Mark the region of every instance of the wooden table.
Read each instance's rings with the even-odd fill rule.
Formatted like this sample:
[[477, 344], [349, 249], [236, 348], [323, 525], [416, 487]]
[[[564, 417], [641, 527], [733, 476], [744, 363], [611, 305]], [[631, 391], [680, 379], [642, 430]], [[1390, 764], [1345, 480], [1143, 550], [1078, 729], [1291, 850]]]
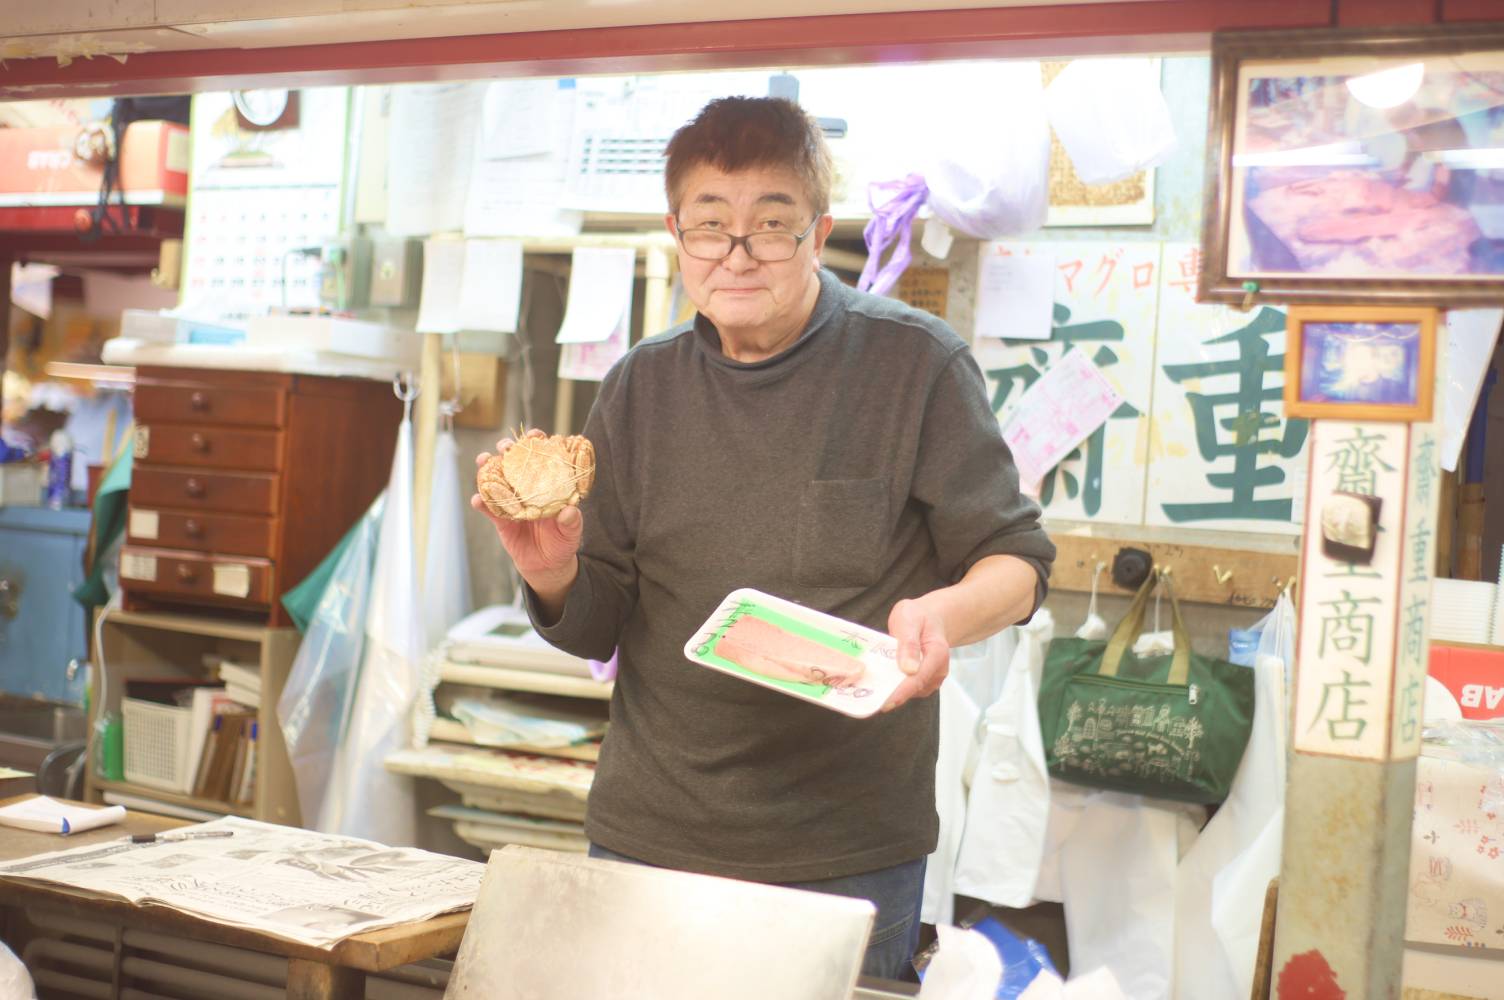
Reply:
[[[0, 908], [43, 909], [81, 919], [109, 922], [286, 957], [288, 961], [287, 997], [291, 1000], [364, 1000], [366, 972], [381, 972], [419, 960], [454, 954], [461, 942], [470, 914], [465, 911], [363, 933], [343, 940], [327, 950], [153, 904], [143, 904], [59, 885], [16, 879], [1, 879]], [[125, 823], [64, 837], [0, 827], [0, 863], [28, 856], [115, 840], [128, 834], [155, 833], [185, 825], [186, 821], [128, 811]], [[0, 801], [2, 805], [32, 796], [20, 796]]]

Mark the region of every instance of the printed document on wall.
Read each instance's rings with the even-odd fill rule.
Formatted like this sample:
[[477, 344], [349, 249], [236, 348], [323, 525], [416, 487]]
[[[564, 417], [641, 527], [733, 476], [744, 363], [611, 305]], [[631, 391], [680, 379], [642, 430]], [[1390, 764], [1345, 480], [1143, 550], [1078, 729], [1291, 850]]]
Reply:
[[[571, 80], [547, 81], [548, 91], [544, 94], [542, 81], [511, 81], [491, 83], [487, 91], [483, 109], [484, 129], [481, 155], [475, 163], [465, 208], [464, 229], [467, 236], [568, 236], [580, 233], [583, 213], [559, 207], [566, 185], [570, 143], [578, 93]], [[536, 130], [525, 121], [535, 118], [546, 107], [548, 124], [547, 130]], [[512, 88], [521, 83], [530, 84], [518, 107]], [[530, 138], [518, 134], [523, 129], [534, 129]]]
[[486, 83], [447, 83], [405, 86], [393, 89], [388, 149], [387, 202], [386, 230], [390, 236], [422, 235], [464, 229], [467, 197], [470, 186]]
[[1039, 502], [1051, 521], [1072, 520], [1134, 525], [1142, 523], [1148, 461], [1149, 415], [1152, 393], [1160, 245], [1145, 241], [1099, 241], [1039, 243], [1020, 241], [988, 243], [985, 250], [999, 256], [1043, 254], [1053, 260], [1053, 300], [1050, 335], [1048, 340], [978, 338], [972, 349], [985, 378], [991, 408], [1004, 426], [1025, 392], [1071, 349], [1082, 350], [1124, 400], [1109, 419], [1049, 472], [1040, 486]]
[[1082, 350], [1076, 348], [1069, 351], [1026, 391], [1002, 431], [1018, 468], [1020, 481], [1027, 491], [1036, 494], [1045, 475], [1107, 420], [1124, 400]]
[[1055, 263], [1053, 255], [1044, 249], [1029, 255], [998, 253], [984, 245], [980, 257], [974, 331], [976, 337], [1036, 340], [1047, 340], [1051, 338]]

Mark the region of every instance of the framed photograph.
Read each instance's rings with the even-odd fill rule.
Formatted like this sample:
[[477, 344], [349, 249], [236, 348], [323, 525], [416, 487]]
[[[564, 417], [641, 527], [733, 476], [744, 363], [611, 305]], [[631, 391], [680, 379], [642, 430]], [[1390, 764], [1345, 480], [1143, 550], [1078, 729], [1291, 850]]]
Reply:
[[1213, 38], [1212, 128], [1208, 143], [1203, 243], [1206, 255], [1197, 296], [1203, 301], [1243, 301], [1250, 290], [1269, 301], [1455, 304], [1504, 302], [1504, 24], [1467, 24], [1403, 29], [1222, 33]]
[[1432, 415], [1435, 367], [1436, 309], [1417, 307], [1351, 307], [1291, 306], [1287, 319], [1288, 343], [1285, 358], [1284, 410], [1287, 417], [1333, 417], [1346, 420], [1427, 421]]

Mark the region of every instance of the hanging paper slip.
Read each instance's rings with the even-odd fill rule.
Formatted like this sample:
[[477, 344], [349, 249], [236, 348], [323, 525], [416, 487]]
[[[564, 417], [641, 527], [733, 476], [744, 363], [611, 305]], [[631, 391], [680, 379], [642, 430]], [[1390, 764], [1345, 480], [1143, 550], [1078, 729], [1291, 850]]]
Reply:
[[465, 244], [463, 240], [447, 238], [431, 238], [424, 241], [424, 260], [419, 313], [415, 326], [418, 333], [453, 333], [461, 329], [460, 308], [465, 258]]
[[634, 273], [636, 254], [634, 250], [613, 248], [579, 248], [573, 252], [566, 313], [555, 342], [561, 344], [558, 378], [577, 380], [601, 380], [614, 363], [624, 355], [629, 345]]
[[458, 320], [461, 329], [511, 333], [517, 330], [523, 273], [523, 249], [520, 241], [467, 239], [465, 245]]
[[896, 664], [897, 643], [891, 636], [753, 589], [743, 588], [732, 592], [684, 647], [690, 661], [854, 717], [863, 718], [876, 713], [905, 677]]
[[1026, 391], [1003, 428], [1003, 437], [1010, 447], [1023, 486], [1035, 489], [1048, 472], [1100, 426], [1122, 404], [1123, 398], [1079, 347], [1067, 352]]

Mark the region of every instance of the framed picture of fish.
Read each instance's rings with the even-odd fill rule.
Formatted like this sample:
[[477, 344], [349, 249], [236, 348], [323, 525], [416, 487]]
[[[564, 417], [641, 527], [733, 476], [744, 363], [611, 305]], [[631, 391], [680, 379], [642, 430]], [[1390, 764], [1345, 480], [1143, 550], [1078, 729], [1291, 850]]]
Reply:
[[1291, 307], [1288, 312], [1284, 394], [1286, 417], [1329, 418], [1358, 421], [1430, 421], [1433, 407], [1437, 310], [1428, 307], [1307, 305]]
[[1251, 293], [1274, 302], [1412, 303], [1441, 305], [1504, 302], [1504, 24], [1470, 24], [1398, 29], [1218, 33], [1213, 39], [1213, 73], [1203, 227], [1204, 262], [1197, 295], [1201, 301], [1248, 302]]

